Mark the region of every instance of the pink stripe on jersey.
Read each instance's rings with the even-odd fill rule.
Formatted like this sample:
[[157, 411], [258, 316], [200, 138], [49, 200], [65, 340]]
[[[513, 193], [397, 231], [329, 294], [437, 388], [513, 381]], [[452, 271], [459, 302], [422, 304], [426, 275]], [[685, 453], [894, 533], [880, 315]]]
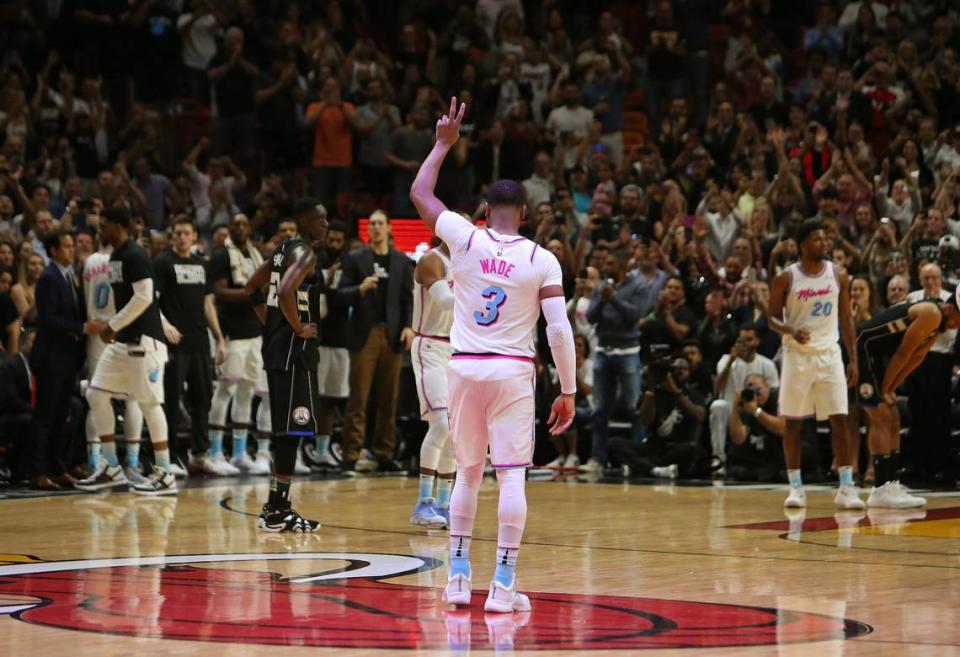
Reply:
[[536, 254], [538, 246], [535, 242], [531, 253], [530, 260], [531, 264], [533, 262], [535, 254]]
[[495, 238], [490, 234], [488, 229], [484, 229], [484, 232], [490, 240], [496, 243], [507, 245], [515, 243], [521, 241], [525, 239], [524, 237], [520, 236], [515, 239], [507, 241], [505, 240], [499, 240]]
[[470, 249], [472, 244], [472, 241], [477, 232], [475, 229], [471, 234], [468, 240], [465, 250], [465, 252], [469, 252]]

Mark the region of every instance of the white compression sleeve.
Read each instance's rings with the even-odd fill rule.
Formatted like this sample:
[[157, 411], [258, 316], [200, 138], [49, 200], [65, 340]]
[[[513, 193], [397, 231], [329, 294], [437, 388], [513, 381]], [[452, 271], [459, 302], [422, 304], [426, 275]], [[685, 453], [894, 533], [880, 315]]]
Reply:
[[576, 390], [576, 357], [573, 333], [566, 312], [566, 305], [562, 296], [541, 299], [541, 308], [547, 323], [546, 333], [560, 381], [562, 394], [573, 394]]
[[133, 295], [128, 303], [109, 321], [109, 325], [116, 333], [134, 321], [149, 307], [153, 300], [154, 294], [153, 279], [146, 278], [132, 282], [133, 291]]
[[437, 303], [441, 308], [446, 310], [454, 308], [454, 296], [446, 280], [441, 279], [435, 282], [429, 289], [429, 293], [433, 301]]

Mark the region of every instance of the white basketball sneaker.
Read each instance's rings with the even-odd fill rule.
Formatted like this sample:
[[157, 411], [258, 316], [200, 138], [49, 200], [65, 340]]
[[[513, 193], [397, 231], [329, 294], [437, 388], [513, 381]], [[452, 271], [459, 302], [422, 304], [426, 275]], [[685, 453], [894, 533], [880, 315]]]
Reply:
[[235, 467], [243, 473], [250, 473], [255, 466], [254, 461], [246, 451], [245, 451], [240, 454], [236, 455], [230, 460], [230, 464]]
[[265, 450], [262, 450], [257, 452], [254, 462], [254, 467], [251, 469], [250, 474], [259, 475], [267, 475], [271, 474], [271, 460], [269, 451]]
[[311, 474], [311, 469], [304, 461], [302, 450], [298, 449], [297, 452], [297, 457], [294, 470], [296, 475], [307, 475]]
[[580, 460], [577, 454], [569, 454], [566, 459], [563, 465], [563, 470], [575, 471], [579, 468], [580, 464]]
[[912, 508], [923, 506], [927, 501], [923, 498], [911, 495], [906, 490], [898, 481], [889, 481], [879, 487], [873, 488], [867, 502], [867, 506], [871, 508], [888, 508], [899, 509]]
[[222, 452], [214, 456], [207, 456], [205, 460], [207, 465], [205, 472], [219, 476], [233, 476], [241, 474], [238, 468], [227, 461], [225, 456]]
[[852, 510], [864, 510], [866, 507], [865, 503], [859, 498], [857, 490], [851, 486], [840, 486], [834, 498], [834, 502], [835, 506], [841, 509]]
[[791, 486], [790, 491], [784, 503], [784, 508], [804, 508], [807, 506], [806, 501], [806, 496], [803, 487]]
[[516, 580], [514, 579], [511, 583], [510, 587], [505, 587], [500, 583], [494, 580], [490, 586], [488, 597], [484, 606], [485, 611], [490, 612], [504, 613], [521, 612], [529, 612], [531, 609], [529, 598], [516, 590]]
[[471, 601], [472, 591], [472, 584], [470, 578], [461, 574], [450, 576], [443, 595], [443, 600], [448, 604], [464, 606], [469, 605]]

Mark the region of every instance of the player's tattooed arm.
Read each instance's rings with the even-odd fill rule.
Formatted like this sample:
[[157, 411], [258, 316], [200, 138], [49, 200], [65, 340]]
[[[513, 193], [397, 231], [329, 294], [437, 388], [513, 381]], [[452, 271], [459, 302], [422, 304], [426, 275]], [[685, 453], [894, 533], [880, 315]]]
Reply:
[[261, 323], [265, 323], [266, 318], [264, 288], [268, 285], [271, 271], [271, 259], [267, 259], [255, 270], [254, 274], [250, 277], [245, 285], [243, 292], [249, 299]]
[[301, 324], [297, 307], [296, 292], [307, 276], [314, 272], [316, 264], [316, 257], [313, 250], [299, 245], [293, 252], [293, 262], [284, 273], [278, 288], [278, 305], [284, 317], [290, 325], [295, 334], [303, 338], [315, 338], [317, 334], [317, 327], [315, 323]]

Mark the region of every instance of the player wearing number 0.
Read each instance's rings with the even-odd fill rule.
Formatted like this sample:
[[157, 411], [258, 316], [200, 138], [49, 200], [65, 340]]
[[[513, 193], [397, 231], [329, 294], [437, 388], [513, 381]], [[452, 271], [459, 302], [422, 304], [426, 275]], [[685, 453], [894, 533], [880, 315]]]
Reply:
[[[819, 420], [830, 419], [832, 445], [839, 473], [839, 488], [834, 498], [835, 505], [841, 509], [861, 510], [865, 504], [859, 499], [852, 477], [852, 456], [847, 438], [848, 388], [856, 382], [858, 375], [857, 356], [847, 274], [839, 272], [828, 257], [829, 246], [822, 223], [808, 220], [798, 229], [796, 237], [801, 259], [776, 276], [771, 287], [769, 313], [771, 327], [783, 336], [783, 349], [779, 414], [785, 418], [784, 452], [790, 489], [784, 507], [805, 508], [806, 500], [801, 477], [801, 429], [804, 419], [815, 416]], [[845, 374], [839, 342], [841, 335], [849, 358]]]
[[530, 599], [517, 591], [515, 573], [517, 554], [526, 520], [525, 469], [531, 464], [534, 436], [534, 335], [541, 308], [546, 319], [548, 340], [558, 370], [562, 392], [553, 403], [549, 420], [552, 435], [562, 434], [573, 421], [576, 372], [573, 336], [566, 314], [559, 263], [552, 254], [517, 234], [526, 209], [523, 189], [516, 181], [500, 180], [491, 185], [487, 198], [486, 229], [477, 229], [458, 214], [449, 211], [433, 192], [443, 159], [459, 138], [459, 127], [467, 108], [452, 99], [449, 113], [437, 121], [435, 145], [423, 163], [412, 186], [410, 196], [423, 220], [450, 248], [455, 302], [451, 341], [453, 353], [448, 371], [448, 405], [457, 476], [450, 507], [450, 574], [444, 597], [449, 604], [469, 605], [471, 597], [471, 572], [469, 550], [488, 444], [500, 488], [496, 569], [484, 609], [494, 612], [529, 611]]
[[[86, 259], [82, 274], [84, 294], [88, 318], [108, 322], [116, 313], [112, 290], [110, 284], [110, 256], [113, 248], [101, 240], [101, 249]], [[139, 452], [143, 421], [143, 417], [138, 402], [128, 397], [125, 401], [124, 424], [124, 436], [126, 444], [126, 459], [124, 469], [126, 481], [120, 478], [104, 480], [96, 490], [114, 487], [123, 487], [130, 483], [143, 483], [144, 478], [140, 471]], [[93, 413], [87, 413], [85, 429], [88, 459], [87, 467], [91, 474], [101, 466], [101, 442], [95, 426]], [[96, 335], [87, 337], [87, 386], [93, 377], [100, 357], [107, 345]]]
[[[411, 350], [411, 360], [417, 385], [421, 416], [426, 418], [429, 426], [420, 451], [420, 485], [417, 502], [410, 520], [411, 524], [446, 528], [449, 524], [449, 501], [455, 474], [454, 461], [449, 436], [449, 425], [447, 409], [447, 368], [452, 352], [449, 335], [453, 319], [452, 275], [449, 251], [444, 243], [421, 256], [414, 273], [412, 324], [416, 331]], [[437, 481], [437, 495], [433, 491], [435, 477]]]
[[302, 438], [313, 438], [316, 432], [316, 415], [319, 405], [317, 374], [319, 351], [318, 339], [319, 297], [322, 290], [322, 276], [316, 276], [319, 270], [314, 249], [322, 246], [327, 230], [326, 214], [319, 212], [317, 200], [303, 199], [295, 206], [294, 215], [297, 221], [299, 234], [282, 242], [268, 259], [250, 277], [244, 289], [264, 326], [263, 345], [263, 360], [269, 391], [273, 453], [273, 470], [268, 499], [259, 516], [258, 527], [267, 532], [309, 533], [319, 529], [319, 522], [303, 518], [290, 505], [290, 489]]

